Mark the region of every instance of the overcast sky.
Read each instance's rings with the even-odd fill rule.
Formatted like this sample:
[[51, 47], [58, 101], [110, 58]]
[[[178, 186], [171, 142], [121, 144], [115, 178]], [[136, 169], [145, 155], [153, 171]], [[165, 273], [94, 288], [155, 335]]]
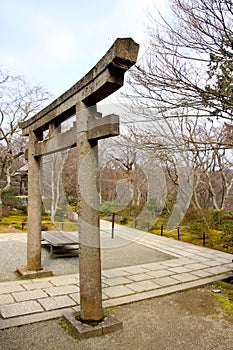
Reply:
[[117, 37], [131, 37], [142, 46], [145, 39], [146, 25], [148, 14], [155, 3], [163, 7], [165, 0], [99, 0], [95, 1], [75, 0], [9, 0], [0, 2], [0, 30], [1, 34], [0, 55], [0, 65], [11, 74], [21, 75], [30, 83], [40, 83], [56, 97], [63, 93], [74, 84], [93, 67], [109, 48]]

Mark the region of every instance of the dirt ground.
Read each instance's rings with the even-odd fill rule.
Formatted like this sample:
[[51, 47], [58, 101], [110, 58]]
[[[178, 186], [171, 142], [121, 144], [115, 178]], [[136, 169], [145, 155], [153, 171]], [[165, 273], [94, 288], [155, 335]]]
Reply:
[[80, 341], [67, 329], [62, 324], [61, 320], [55, 320], [7, 329], [0, 332], [0, 350], [35, 350], [42, 349], [51, 350], [55, 349], [102, 350], [194, 350], [233, 350], [233, 315], [228, 314], [222, 307], [212, 291], [213, 287], [212, 284], [204, 287], [148, 300], [114, 308], [110, 312], [119, 320], [123, 321], [123, 330], [102, 336]]

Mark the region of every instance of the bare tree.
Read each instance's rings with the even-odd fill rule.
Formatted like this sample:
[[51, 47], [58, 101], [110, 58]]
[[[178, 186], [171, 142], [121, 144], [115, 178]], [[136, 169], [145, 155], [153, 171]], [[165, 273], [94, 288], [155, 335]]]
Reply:
[[129, 82], [133, 91], [133, 94], [144, 108], [154, 108], [154, 114], [164, 113], [165, 117], [176, 117], [177, 113], [191, 116], [220, 117], [232, 122], [233, 102], [232, 92], [233, 64], [233, 4], [231, 0], [169, 0], [170, 12], [166, 18], [160, 13], [156, 14], [152, 12], [149, 30], [149, 45], [139, 64], [133, 69]]
[[44, 206], [46, 210], [50, 213], [51, 220], [54, 224], [58, 208], [63, 209], [67, 206], [67, 202], [62, 182], [62, 176], [64, 161], [66, 157], [66, 151], [64, 151], [44, 156], [42, 160], [41, 181], [41, 192]]
[[10, 189], [12, 177], [20, 166], [21, 167], [24, 161], [23, 157], [25, 150], [26, 142], [21, 139], [20, 134], [20, 130], [18, 126], [18, 121], [21, 120], [21, 121], [25, 120], [37, 112], [50, 97], [50, 96], [40, 85], [30, 86], [24, 81], [22, 77], [16, 76], [16, 77], [8, 75], [1, 70], [0, 71], [0, 158], [0, 177], [2, 181], [0, 189], [0, 215], [2, 215], [2, 194]]
[[226, 203], [232, 187], [233, 179], [233, 175], [231, 170], [232, 166], [232, 150], [226, 146], [229, 142], [228, 137], [228, 133], [226, 133], [226, 126], [220, 123], [217, 125], [210, 123], [204, 119], [199, 120], [198, 118], [184, 119], [181, 131], [181, 136], [184, 143], [189, 154], [194, 171], [193, 203], [194, 207], [201, 208], [225, 209]]
[[[233, 86], [232, 82], [233, 74], [233, 2], [228, 0], [169, 0], [170, 10], [167, 16], [160, 13], [150, 12], [150, 25], [148, 29], [148, 46], [137, 66], [132, 69], [128, 80], [129, 84], [129, 91], [123, 96], [131, 100], [129, 122], [137, 122], [141, 129], [141, 147], [149, 151], [157, 158], [177, 189], [180, 187], [179, 175], [180, 167], [189, 167], [193, 169], [193, 206], [200, 207], [205, 205], [219, 209], [224, 208], [232, 186], [232, 134]], [[202, 200], [208, 198], [208, 203]]]

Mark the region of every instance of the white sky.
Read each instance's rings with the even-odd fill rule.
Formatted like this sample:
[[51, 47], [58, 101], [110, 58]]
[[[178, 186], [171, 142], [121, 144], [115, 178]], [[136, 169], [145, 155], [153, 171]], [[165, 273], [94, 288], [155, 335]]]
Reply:
[[117, 37], [131, 37], [142, 46], [145, 36], [148, 15], [154, 3], [158, 6], [164, 6], [165, 0], [88, 0], [13, 0], [1, 1], [0, 6], [0, 31], [1, 35], [0, 54], [0, 65], [11, 74], [22, 75], [27, 82], [34, 83], [40, 83], [56, 97], [60, 95], [74, 84], [94, 66], [110, 47]]

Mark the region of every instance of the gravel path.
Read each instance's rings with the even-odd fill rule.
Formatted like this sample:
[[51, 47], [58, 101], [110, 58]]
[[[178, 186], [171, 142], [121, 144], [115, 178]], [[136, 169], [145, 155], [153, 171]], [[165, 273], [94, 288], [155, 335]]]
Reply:
[[[109, 269], [126, 266], [130, 266], [166, 260], [172, 258], [168, 255], [157, 250], [149, 248], [138, 243], [129, 241], [125, 239], [116, 237], [113, 240], [109, 239], [110, 244], [107, 244], [107, 248], [103, 248], [101, 253], [102, 255], [102, 269]], [[20, 266], [25, 266], [27, 262], [27, 251], [26, 234], [22, 233], [23, 234], [0, 234], [0, 282], [5, 281], [14, 280], [18, 278], [14, 271]], [[78, 272], [78, 264], [79, 260], [78, 257], [66, 257], [50, 258], [48, 249], [42, 247], [42, 265], [48, 269], [53, 271], [54, 275], [61, 275], [70, 274]], [[112, 242], [112, 248], [110, 245]]]
[[221, 309], [218, 301], [214, 298], [211, 289], [211, 285], [206, 287], [135, 303], [113, 309], [110, 312], [123, 322], [123, 331], [119, 331], [102, 336], [80, 341], [72, 336], [61, 324], [59, 320], [48, 321], [30, 325], [7, 329], [0, 332], [0, 346], [1, 350], [55, 350], [59, 349], [80, 350], [178, 350], [232, 350], [233, 338], [232, 325], [233, 327], [233, 316], [228, 315], [225, 311]]

